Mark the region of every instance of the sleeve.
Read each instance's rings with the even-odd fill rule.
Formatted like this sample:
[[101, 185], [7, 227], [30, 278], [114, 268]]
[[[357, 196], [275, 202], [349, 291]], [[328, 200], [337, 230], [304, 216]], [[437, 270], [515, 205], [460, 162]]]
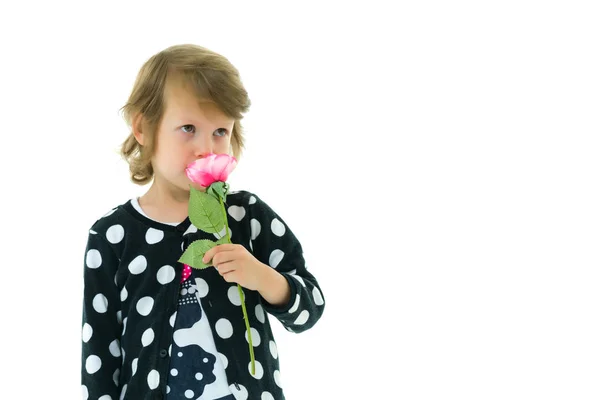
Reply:
[[81, 383], [84, 399], [95, 400], [100, 398], [105, 399], [107, 395], [114, 399], [119, 399], [119, 383], [121, 360], [121, 352], [120, 339], [121, 332], [120, 309], [120, 300], [117, 287], [114, 281], [119, 261], [106, 239], [99, 233], [90, 230], [85, 255], [83, 275], [84, 285], [83, 293]]
[[284, 220], [272, 209], [256, 195], [252, 194], [249, 205], [251, 230], [251, 243], [253, 253], [258, 260], [274, 268], [286, 278], [291, 290], [291, 295], [288, 303], [279, 307], [269, 304], [263, 297], [261, 300], [266, 311], [278, 319], [288, 331], [299, 333], [310, 329], [321, 318], [325, 305], [325, 301], [320, 287], [314, 275], [309, 272], [306, 267], [301, 244]]

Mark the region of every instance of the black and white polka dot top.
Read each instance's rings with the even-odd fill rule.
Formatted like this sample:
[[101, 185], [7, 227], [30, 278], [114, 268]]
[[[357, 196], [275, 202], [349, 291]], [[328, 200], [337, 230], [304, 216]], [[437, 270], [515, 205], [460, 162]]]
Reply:
[[[177, 261], [187, 246], [197, 239], [217, 240], [226, 233], [210, 234], [196, 229], [188, 218], [175, 226], [154, 221], [140, 214], [128, 200], [96, 221], [90, 229], [85, 253], [83, 274], [84, 280], [82, 334], [82, 384], [83, 398], [92, 400], [125, 399], [164, 399], [167, 395], [167, 376], [183, 266]], [[256, 374], [252, 375], [245, 327], [238, 295], [233, 296], [237, 284], [226, 282], [214, 268], [193, 271], [201, 304], [211, 328], [217, 350], [227, 362], [224, 372], [235, 399], [253, 400], [284, 399], [279, 366], [279, 355], [267, 315], [273, 315], [288, 331], [299, 333], [311, 328], [320, 318], [325, 306], [324, 296], [315, 277], [306, 267], [301, 244], [282, 218], [255, 194], [246, 190], [228, 193], [226, 204], [231, 241], [243, 246], [260, 261], [274, 268], [284, 276], [290, 285], [291, 295], [288, 304], [278, 307], [271, 305], [255, 291], [244, 289], [245, 303], [250, 323], [256, 361]]]

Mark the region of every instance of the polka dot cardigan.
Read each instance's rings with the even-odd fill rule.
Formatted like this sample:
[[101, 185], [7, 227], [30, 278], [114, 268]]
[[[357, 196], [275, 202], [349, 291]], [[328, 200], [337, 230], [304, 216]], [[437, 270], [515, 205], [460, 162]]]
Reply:
[[[90, 230], [84, 260], [83, 276], [84, 280], [82, 329], [82, 390], [84, 399], [162, 399], [167, 397], [167, 378], [178, 299], [184, 268], [177, 260], [190, 243], [199, 239], [216, 240], [224, 234], [208, 234], [195, 228], [188, 219], [176, 226], [159, 223], [139, 214], [129, 201], [112, 210], [94, 223]], [[238, 400], [285, 399], [282, 388], [278, 352], [266, 313], [278, 319], [288, 331], [299, 333], [311, 328], [323, 314], [325, 301], [317, 280], [306, 268], [301, 245], [286, 223], [258, 195], [245, 191], [228, 193], [226, 204], [231, 241], [245, 247], [260, 261], [274, 268], [284, 276], [290, 285], [291, 295], [288, 303], [279, 307], [271, 305], [255, 291], [244, 289], [246, 306], [250, 323], [256, 361], [256, 375], [251, 375], [248, 345], [240, 303], [230, 295], [237, 284], [226, 282], [214, 268], [195, 271], [202, 307], [210, 324], [217, 350], [228, 360], [225, 372], [233, 395]]]

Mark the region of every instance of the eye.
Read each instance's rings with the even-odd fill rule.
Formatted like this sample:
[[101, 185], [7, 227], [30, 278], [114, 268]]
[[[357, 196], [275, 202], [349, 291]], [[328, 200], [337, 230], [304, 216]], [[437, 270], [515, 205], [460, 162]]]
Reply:
[[216, 130], [215, 133], [218, 132], [223, 133], [220, 135], [217, 136], [223, 137], [227, 135], [228, 133], [227, 129], [223, 128], [220, 128]]
[[183, 126], [180, 128], [184, 131], [183, 132], [191, 134], [195, 133], [195, 126], [193, 125], [188, 124]]

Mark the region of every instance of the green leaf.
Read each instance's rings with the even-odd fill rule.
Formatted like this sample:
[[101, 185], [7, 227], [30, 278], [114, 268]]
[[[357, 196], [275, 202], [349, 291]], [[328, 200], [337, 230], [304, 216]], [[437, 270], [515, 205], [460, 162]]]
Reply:
[[218, 199], [207, 193], [202, 192], [192, 187], [190, 189], [190, 198], [188, 210], [191, 222], [199, 229], [208, 233], [217, 233], [221, 231], [225, 225], [222, 207]]
[[218, 181], [210, 185], [208, 189], [207, 188], [207, 193], [209, 193], [218, 200], [221, 199], [226, 200], [226, 196], [228, 189], [228, 185], [226, 182]]
[[197, 240], [191, 243], [183, 254], [178, 261], [182, 263], [190, 265], [190, 267], [198, 269], [204, 269], [208, 267], [212, 266], [212, 260], [207, 264], [203, 263], [202, 259], [206, 252], [217, 245], [219, 242], [214, 242], [210, 240], [204, 239], [200, 239], [202, 240]]

